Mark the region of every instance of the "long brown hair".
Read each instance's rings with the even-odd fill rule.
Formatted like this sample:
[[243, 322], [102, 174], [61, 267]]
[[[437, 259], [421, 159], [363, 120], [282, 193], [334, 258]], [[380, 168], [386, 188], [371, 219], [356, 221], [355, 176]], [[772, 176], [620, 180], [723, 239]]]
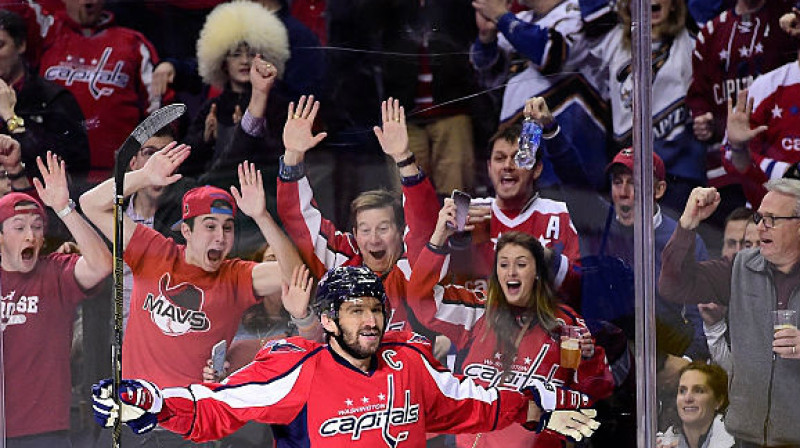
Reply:
[[[685, 27], [687, 15], [687, 7], [684, 0], [672, 0], [673, 4], [665, 21], [653, 29], [654, 34], [660, 39], [670, 39], [676, 37]], [[623, 45], [625, 49], [631, 50], [632, 23], [631, 0], [621, 0], [618, 4], [618, 12], [623, 28]]]
[[509, 232], [503, 234], [498, 240], [495, 255], [495, 264], [489, 284], [486, 307], [486, 317], [489, 329], [495, 332], [497, 343], [497, 350], [502, 352], [506, 371], [517, 351], [516, 340], [521, 330], [518, 320], [501, 288], [497, 272], [497, 264], [500, 251], [508, 245], [516, 245], [530, 252], [536, 264], [537, 277], [523, 315], [523, 319], [532, 319], [530, 325], [539, 324], [546, 332], [554, 332], [560, 324], [556, 321], [557, 298], [550, 276], [549, 264], [545, 257], [543, 248], [537, 239], [528, 234], [520, 232]]

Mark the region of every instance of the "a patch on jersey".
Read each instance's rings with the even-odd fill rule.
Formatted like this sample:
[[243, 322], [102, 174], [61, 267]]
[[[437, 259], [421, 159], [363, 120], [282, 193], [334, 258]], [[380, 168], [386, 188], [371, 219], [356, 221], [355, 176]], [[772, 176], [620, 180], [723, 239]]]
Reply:
[[406, 341], [409, 343], [418, 343], [427, 345], [431, 345], [430, 340], [424, 336], [419, 334], [414, 333], [412, 337]]
[[180, 336], [192, 332], [206, 332], [210, 327], [209, 319], [203, 311], [204, 299], [204, 291], [190, 283], [182, 283], [170, 287], [171, 278], [169, 273], [165, 273], [160, 279], [158, 297], [150, 292], [145, 299], [142, 309], [150, 312], [151, 319], [164, 334], [170, 336]]
[[289, 342], [285, 339], [276, 340], [270, 341], [263, 347], [269, 353], [291, 353], [304, 352], [307, 350], [295, 344]]

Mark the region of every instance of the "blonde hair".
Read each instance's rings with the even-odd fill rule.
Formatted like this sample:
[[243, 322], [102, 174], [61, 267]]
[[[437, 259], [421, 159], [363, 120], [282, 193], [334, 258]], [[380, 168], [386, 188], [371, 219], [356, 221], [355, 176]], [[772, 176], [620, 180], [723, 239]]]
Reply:
[[[665, 21], [653, 29], [653, 33], [660, 39], [670, 39], [676, 37], [685, 27], [687, 15], [687, 7], [684, 0], [672, 0], [672, 7]], [[631, 0], [621, 0], [618, 4], [618, 14], [620, 18], [623, 29], [623, 45], [627, 50], [631, 49], [632, 30], [631, 29], [632, 24], [631, 7], [630, 9]]]
[[245, 43], [277, 68], [279, 78], [283, 74], [286, 62], [290, 56], [287, 30], [280, 19], [261, 5], [248, 0], [238, 0], [233, 2], [218, 5], [207, 17], [197, 43], [198, 71], [204, 82], [222, 89], [228, 81], [228, 74], [223, 68], [226, 55], [237, 48], [240, 44]]

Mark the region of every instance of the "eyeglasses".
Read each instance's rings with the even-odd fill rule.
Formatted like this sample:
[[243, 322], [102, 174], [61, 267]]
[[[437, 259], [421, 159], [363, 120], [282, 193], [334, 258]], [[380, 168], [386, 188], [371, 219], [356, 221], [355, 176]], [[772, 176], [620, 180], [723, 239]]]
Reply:
[[776, 220], [785, 220], [800, 219], [800, 216], [764, 216], [758, 212], [754, 212], [752, 218], [753, 222], [757, 225], [763, 221], [764, 223], [764, 227], [768, 229], [774, 228], [776, 225]]

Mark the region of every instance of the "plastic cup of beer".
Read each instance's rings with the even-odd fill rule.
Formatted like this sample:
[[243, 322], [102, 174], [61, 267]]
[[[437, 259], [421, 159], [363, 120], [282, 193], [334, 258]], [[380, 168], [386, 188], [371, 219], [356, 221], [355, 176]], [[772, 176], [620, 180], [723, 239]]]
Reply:
[[580, 340], [583, 329], [578, 326], [565, 325], [561, 327], [560, 360], [560, 365], [565, 368], [574, 369], [578, 369], [581, 359]]
[[797, 314], [796, 310], [774, 310], [773, 313], [773, 324], [774, 333], [784, 329], [790, 329], [797, 328], [798, 322]]

